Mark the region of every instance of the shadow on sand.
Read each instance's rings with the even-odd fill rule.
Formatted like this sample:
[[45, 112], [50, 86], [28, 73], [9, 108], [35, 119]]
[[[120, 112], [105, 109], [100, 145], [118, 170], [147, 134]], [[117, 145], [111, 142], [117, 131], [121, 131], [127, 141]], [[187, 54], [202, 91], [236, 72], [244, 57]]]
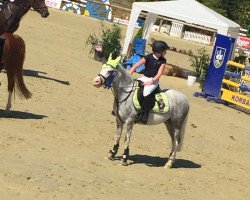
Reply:
[[[25, 76], [29, 76], [34, 77], [41, 78], [49, 80], [52, 80], [59, 83], [66, 85], [70, 85], [69, 81], [65, 81], [52, 78], [45, 76], [43, 76], [47, 74], [47, 73], [39, 71], [32, 70], [26, 69], [23, 70], [23, 75]], [[40, 75], [41, 74], [43, 75]]]
[[5, 110], [1, 110], [0, 108], [0, 118], [7, 118], [22, 119], [42, 119], [48, 116], [43, 115], [40, 115], [27, 112], [15, 111], [10, 111], [10, 113], [6, 113], [6, 111]]
[[[135, 154], [137, 155], [130, 155], [129, 157], [129, 161], [133, 161], [129, 163], [129, 165], [138, 164], [144, 164], [150, 167], [163, 167], [166, 163], [168, 158], [150, 156], [146, 155], [141, 155]], [[174, 163], [173, 168], [201, 168], [201, 165], [188, 160], [180, 159], [176, 159], [176, 160]]]

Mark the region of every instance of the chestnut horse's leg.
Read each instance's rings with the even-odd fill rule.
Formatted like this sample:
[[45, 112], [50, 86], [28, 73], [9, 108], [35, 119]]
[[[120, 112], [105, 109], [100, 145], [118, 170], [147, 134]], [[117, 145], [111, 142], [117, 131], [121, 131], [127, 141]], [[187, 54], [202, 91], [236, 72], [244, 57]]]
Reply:
[[10, 113], [11, 106], [12, 106], [11, 102], [12, 98], [12, 92], [8, 91], [8, 101], [6, 107], [6, 112], [9, 113]]
[[11, 71], [7, 69], [8, 85], [8, 99], [6, 107], [6, 111], [9, 113], [11, 108], [12, 104], [11, 105], [12, 95], [13, 91], [15, 82], [14, 81], [14, 75], [13, 71]]
[[3, 62], [5, 66], [7, 74], [8, 82], [8, 101], [6, 107], [6, 111], [10, 113], [11, 106], [12, 94], [16, 86], [18, 92], [18, 96], [23, 97], [27, 99], [31, 97], [31, 94], [27, 88], [24, 82], [23, 77], [23, 66], [25, 55], [25, 44], [23, 40], [20, 36], [11, 34], [12, 33], [4, 33], [3, 35], [5, 39], [5, 41], [3, 53]]

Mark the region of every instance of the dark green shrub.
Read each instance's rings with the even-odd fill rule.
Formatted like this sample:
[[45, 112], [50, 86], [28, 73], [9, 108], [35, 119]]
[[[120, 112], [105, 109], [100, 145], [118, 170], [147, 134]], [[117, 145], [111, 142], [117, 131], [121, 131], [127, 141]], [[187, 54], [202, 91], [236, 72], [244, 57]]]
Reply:
[[210, 62], [210, 56], [207, 52], [205, 48], [202, 48], [197, 50], [197, 55], [193, 55], [189, 60], [191, 61], [191, 65], [193, 68], [196, 74], [197, 78], [196, 82], [200, 83], [200, 87], [202, 90], [204, 85], [205, 79], [205, 78]]
[[97, 46], [98, 44], [102, 46], [102, 50], [101, 54], [102, 54], [104, 58], [108, 59], [108, 58], [110, 54], [111, 53], [121, 46], [120, 41], [122, 36], [121, 35], [121, 29], [118, 25], [114, 24], [110, 27], [105, 26], [103, 22], [101, 24], [101, 34], [102, 35], [98, 36], [94, 33], [95, 34], [90, 34], [86, 41], [86, 45], [90, 45], [91, 47], [89, 54], [90, 53], [94, 53], [96, 48], [96, 44]]

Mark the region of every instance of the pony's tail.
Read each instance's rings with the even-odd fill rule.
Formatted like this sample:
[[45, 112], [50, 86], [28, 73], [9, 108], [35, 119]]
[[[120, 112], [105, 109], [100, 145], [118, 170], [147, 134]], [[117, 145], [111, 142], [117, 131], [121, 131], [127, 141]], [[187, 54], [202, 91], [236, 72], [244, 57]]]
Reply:
[[17, 88], [18, 92], [18, 96], [22, 98], [22, 97], [27, 98], [25, 99], [31, 98], [32, 94], [31, 93], [27, 88], [24, 82], [23, 75], [23, 67], [25, 56], [25, 43], [23, 39], [20, 36], [16, 35], [15, 34], [15, 38], [17, 39], [18, 44], [20, 47], [19, 58], [15, 59], [17, 60], [17, 67], [15, 71], [15, 84]]
[[185, 131], [187, 122], [188, 114], [189, 113], [187, 113], [182, 125], [180, 132], [180, 136], [178, 145], [177, 150], [177, 151], [181, 151], [182, 149], [183, 144], [184, 140]]

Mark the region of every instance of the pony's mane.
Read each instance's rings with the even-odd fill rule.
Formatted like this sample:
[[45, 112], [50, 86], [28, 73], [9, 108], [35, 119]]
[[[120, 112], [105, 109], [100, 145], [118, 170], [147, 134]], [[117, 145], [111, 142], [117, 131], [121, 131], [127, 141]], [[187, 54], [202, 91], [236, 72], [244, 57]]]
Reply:
[[133, 78], [129, 73], [128, 75], [128, 71], [121, 65], [123, 64], [118, 64], [117, 69], [123, 76], [126, 80], [126, 81], [131, 82], [133, 82]]

